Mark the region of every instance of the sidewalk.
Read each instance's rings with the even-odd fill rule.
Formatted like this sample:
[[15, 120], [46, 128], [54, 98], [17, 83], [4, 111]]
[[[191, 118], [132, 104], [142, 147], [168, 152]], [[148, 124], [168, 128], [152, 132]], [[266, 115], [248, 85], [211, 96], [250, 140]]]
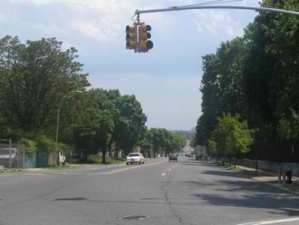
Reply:
[[299, 178], [297, 177], [292, 177], [293, 184], [282, 184], [278, 183], [278, 174], [271, 172], [260, 170], [258, 169], [257, 174], [255, 168], [251, 168], [243, 166], [238, 166], [237, 164], [236, 168], [230, 167], [226, 168], [226, 169], [231, 171], [238, 172], [244, 176], [258, 182], [262, 182], [274, 187], [293, 194], [298, 195], [299, 195]]

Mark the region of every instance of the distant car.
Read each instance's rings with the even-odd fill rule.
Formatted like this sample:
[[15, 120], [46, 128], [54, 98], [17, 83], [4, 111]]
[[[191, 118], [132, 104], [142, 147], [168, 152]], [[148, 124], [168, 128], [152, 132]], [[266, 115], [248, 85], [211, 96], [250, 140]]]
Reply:
[[143, 155], [140, 153], [131, 153], [127, 156], [126, 160], [126, 164], [128, 165], [130, 164], [132, 165], [134, 163], [143, 164], [145, 163], [145, 159]]
[[169, 154], [169, 161], [176, 160], [174, 161], [178, 161], [178, 156], [175, 154]]

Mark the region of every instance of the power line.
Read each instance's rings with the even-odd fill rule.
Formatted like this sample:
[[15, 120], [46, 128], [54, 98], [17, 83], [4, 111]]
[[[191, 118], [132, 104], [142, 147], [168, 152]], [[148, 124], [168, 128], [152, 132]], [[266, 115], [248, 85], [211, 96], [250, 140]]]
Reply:
[[200, 3], [188, 5], [180, 6], [181, 8], [186, 7], [190, 7], [204, 5], [210, 5], [221, 4], [235, 2], [240, 2], [244, 0], [215, 0], [213, 1], [212, 1]]

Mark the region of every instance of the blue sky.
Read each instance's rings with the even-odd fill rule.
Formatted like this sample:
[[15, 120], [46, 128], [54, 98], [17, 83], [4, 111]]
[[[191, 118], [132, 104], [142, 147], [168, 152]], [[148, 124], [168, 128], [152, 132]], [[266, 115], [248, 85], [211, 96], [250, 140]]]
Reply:
[[[22, 41], [39, 39], [43, 37], [55, 37], [64, 43], [64, 49], [73, 46], [79, 50], [80, 60], [84, 65], [84, 71], [90, 74], [89, 79], [93, 87], [97, 87], [119, 89], [122, 94], [135, 94], [148, 118], [147, 126], [152, 127], [164, 127], [168, 129], [178, 129], [189, 130], [196, 125], [197, 120], [201, 113], [201, 96], [199, 89], [202, 72], [202, 67], [201, 57], [206, 54], [215, 52], [220, 43], [234, 38], [243, 34], [243, 29], [256, 17], [256, 12], [252, 11], [220, 10], [201, 10], [147, 14], [141, 15], [141, 21], [152, 26], [152, 39], [155, 48], [146, 54], [137, 54], [125, 49], [125, 26], [132, 23], [131, 19], [136, 9], [145, 9], [165, 7], [205, 2], [202, 0], [116, 0], [1, 0], [0, 16], [1, 36], [7, 35], [18, 36]], [[237, 5], [258, 6], [258, 0], [244, 0], [243, 2], [232, 4]]]

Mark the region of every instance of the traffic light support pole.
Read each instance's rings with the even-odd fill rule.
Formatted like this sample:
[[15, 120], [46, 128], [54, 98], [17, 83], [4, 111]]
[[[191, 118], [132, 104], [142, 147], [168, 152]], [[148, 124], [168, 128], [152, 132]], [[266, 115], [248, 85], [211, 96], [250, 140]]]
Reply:
[[299, 12], [286, 10], [274, 8], [260, 7], [239, 6], [173, 6], [175, 7], [157, 9], [147, 10], [137, 10], [135, 11], [135, 15], [137, 15], [138, 20], [140, 14], [151, 13], [164, 12], [175, 11], [189, 10], [200, 9], [228, 9], [247, 10], [262, 11], [278, 13], [283, 13], [292, 15], [299, 16]]

